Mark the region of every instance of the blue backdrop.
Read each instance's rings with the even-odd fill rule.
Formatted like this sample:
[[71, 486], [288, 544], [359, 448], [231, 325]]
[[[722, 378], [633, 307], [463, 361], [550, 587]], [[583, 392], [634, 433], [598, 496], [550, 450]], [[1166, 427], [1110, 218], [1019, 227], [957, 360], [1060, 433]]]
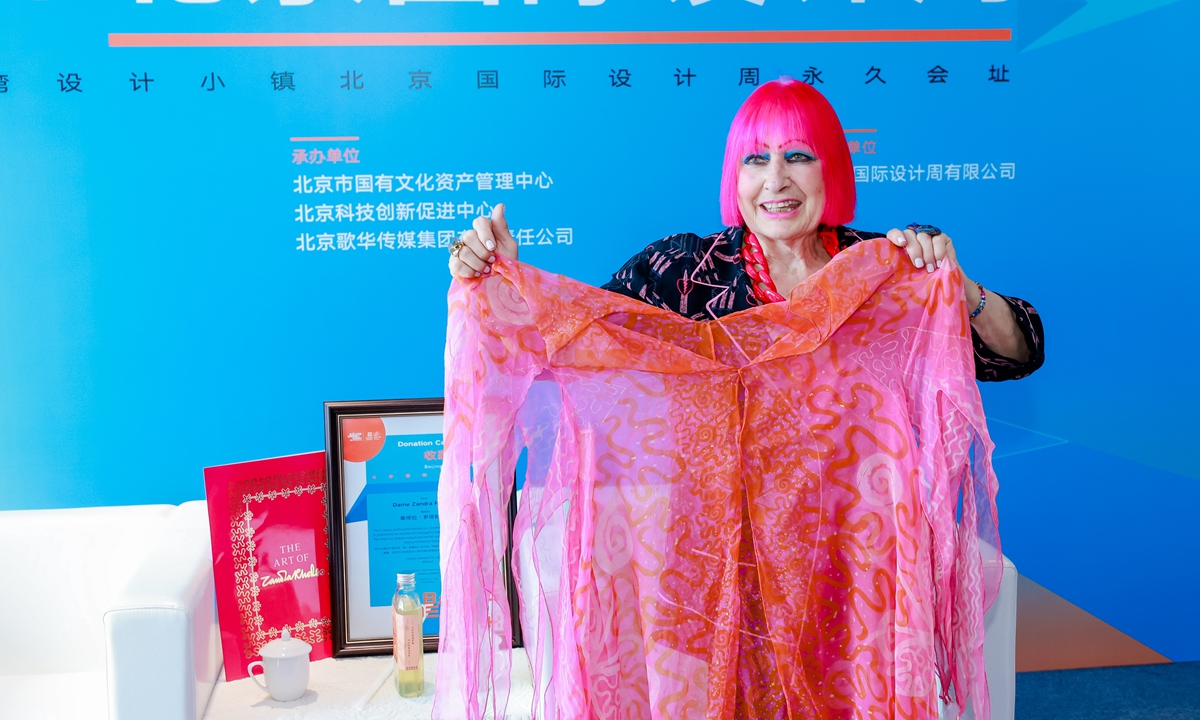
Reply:
[[[1027, 298], [1043, 313], [1048, 363], [1027, 380], [983, 388], [999, 460], [1004, 548], [1025, 574], [1175, 660], [1200, 660], [1200, 628], [1191, 617], [1200, 583], [1190, 517], [1200, 506], [1196, 429], [1194, 270], [1200, 252], [1190, 233], [1197, 98], [1187, 49], [1200, 19], [1196, 0], [913, 1], [846, 0], [589, 0], [456, 2], [381, 0], [119, 0], [9, 0], [0, 14], [0, 509], [178, 502], [203, 496], [201, 467], [321, 448], [323, 401], [441, 395], [447, 243], [480, 210], [504, 201], [528, 262], [598, 284], [643, 245], [670, 232], [718, 230], [717, 186], [727, 123], [755, 83], [786, 74], [817, 84], [840, 112], [860, 182], [857, 227], [880, 231], [916, 220], [938, 224], [954, 238], [964, 269], [987, 287]], [[589, 44], [552, 35], [513, 46], [503, 32], [655, 31], [632, 42]], [[480, 46], [456, 36], [424, 47], [410, 37], [315, 36], [298, 33], [427, 32], [501, 32]], [[848, 35], [791, 37], [821, 42], [756, 42], [744, 35], [680, 36], [695, 31], [848, 30]], [[943, 34], [863, 35], [865, 30], [948, 30]]]

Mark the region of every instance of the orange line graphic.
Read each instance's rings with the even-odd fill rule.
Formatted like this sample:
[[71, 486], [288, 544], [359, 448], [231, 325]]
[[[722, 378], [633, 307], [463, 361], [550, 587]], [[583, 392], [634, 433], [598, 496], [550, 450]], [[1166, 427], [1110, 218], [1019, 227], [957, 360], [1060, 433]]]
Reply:
[[749, 31], [591, 31], [557, 32], [322, 32], [292, 33], [109, 33], [109, 47], [321, 47], [344, 46], [468, 46], [613, 45], [791, 43], [933, 42], [1012, 41], [1011, 28], [980, 28], [972, 29], [839, 30]]
[[[313, 136], [311, 137], [291, 137], [290, 142], [315, 142], [338, 141], [359, 141], [359, 136]], [[874, 133], [878, 130], [874, 128], [869, 128], [865, 129], [845, 129], [844, 133], [848, 134], [855, 133]]]

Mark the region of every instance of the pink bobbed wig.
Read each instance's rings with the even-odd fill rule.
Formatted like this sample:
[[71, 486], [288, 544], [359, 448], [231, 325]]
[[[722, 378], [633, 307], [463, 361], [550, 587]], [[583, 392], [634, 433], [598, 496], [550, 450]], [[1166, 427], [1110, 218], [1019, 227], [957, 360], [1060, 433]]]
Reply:
[[720, 195], [722, 221], [729, 226], [742, 226], [744, 221], [738, 205], [738, 171], [744, 157], [762, 150], [767, 139], [779, 141], [795, 139], [807, 143], [821, 163], [825, 194], [825, 203], [820, 224], [830, 227], [847, 224], [853, 219], [856, 202], [856, 192], [851, 158], [842, 126], [832, 106], [820, 92], [807, 84], [787, 77], [762, 84], [744, 102], [734, 118], [727, 138]]

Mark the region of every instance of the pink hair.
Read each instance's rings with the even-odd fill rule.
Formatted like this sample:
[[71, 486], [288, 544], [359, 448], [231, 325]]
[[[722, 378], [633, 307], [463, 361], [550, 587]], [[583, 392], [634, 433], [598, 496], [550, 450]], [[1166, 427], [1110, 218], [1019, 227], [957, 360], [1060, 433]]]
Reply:
[[721, 219], [728, 226], [741, 226], [744, 222], [738, 203], [738, 171], [744, 157], [761, 150], [768, 138], [780, 140], [797, 139], [808, 145], [821, 163], [826, 198], [820, 224], [830, 227], [846, 224], [854, 218], [856, 195], [851, 158], [841, 123], [827, 99], [813, 87], [788, 77], [782, 77], [759, 87], [747, 98], [733, 119], [727, 139], [720, 193]]

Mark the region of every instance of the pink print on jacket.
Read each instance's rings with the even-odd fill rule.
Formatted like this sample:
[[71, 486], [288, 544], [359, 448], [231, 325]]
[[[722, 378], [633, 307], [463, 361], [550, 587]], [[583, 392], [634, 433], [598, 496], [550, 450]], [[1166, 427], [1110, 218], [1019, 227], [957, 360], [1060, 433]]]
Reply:
[[855, 718], [937, 719], [939, 689], [986, 720], [990, 717], [983, 657], [983, 618], [1001, 579], [992, 453], [975, 379], [973, 352], [960, 272], [950, 263], [933, 273], [913, 269], [886, 240], [869, 240], [845, 250], [796, 289], [788, 300], [701, 322], [515, 262], [499, 261], [497, 277], [452, 285], [446, 363], [446, 453], [439, 497], [444, 597], [434, 714], [438, 718], [502, 717], [508, 703], [511, 666], [510, 613], [502, 566], [507, 540], [506, 511], [519, 455], [527, 453], [513, 552], [526, 650], [534, 668], [535, 717], [548, 719]]

